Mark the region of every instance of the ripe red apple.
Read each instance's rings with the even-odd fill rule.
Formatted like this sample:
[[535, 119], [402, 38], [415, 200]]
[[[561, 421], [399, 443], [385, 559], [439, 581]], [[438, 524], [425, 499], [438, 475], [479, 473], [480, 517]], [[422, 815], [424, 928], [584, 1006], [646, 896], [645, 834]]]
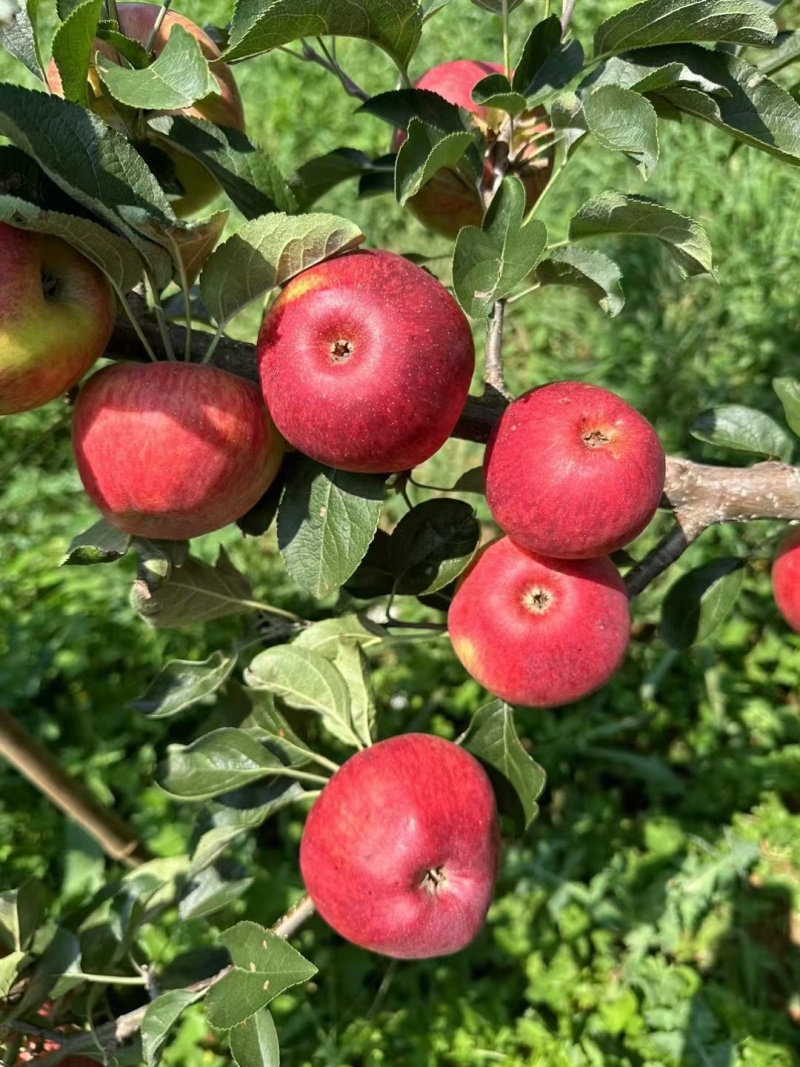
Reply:
[[665, 455], [652, 425], [630, 405], [606, 389], [580, 382], [555, 382], [530, 391], [509, 404], [495, 428], [485, 455], [486, 497], [493, 516], [502, 530], [518, 544], [540, 554], [562, 559], [578, 559], [607, 555], [633, 540], [649, 523], [661, 498], [665, 477]]
[[[454, 239], [463, 226], [480, 226], [483, 218], [483, 204], [477, 187], [454, 169], [442, 167], [422, 189], [408, 200], [406, 206], [421, 223], [432, 231]], [[503, 112], [474, 103], [471, 94], [476, 84], [493, 73], [502, 73], [503, 69], [499, 64], [463, 59], [441, 64], [430, 69], [415, 84], [417, 88], [435, 92], [450, 102], [470, 112], [480, 130], [491, 138], [500, 128], [505, 117]], [[547, 142], [548, 120], [544, 109], [537, 108], [516, 118], [511, 142], [508, 173], [515, 174], [522, 180], [526, 190], [526, 206], [529, 211], [541, 194], [551, 175], [553, 164], [552, 147], [541, 147]], [[405, 130], [396, 130], [392, 144], [392, 151], [398, 151], [406, 137]], [[487, 161], [483, 170], [487, 178], [492, 165]]]
[[510, 703], [525, 706], [556, 706], [576, 701], [604, 685], [622, 663], [629, 639], [629, 606], [624, 584], [609, 558], [568, 561], [536, 556], [504, 537], [486, 546], [463, 578], [449, 607], [448, 628], [453, 648], [469, 674], [492, 693]]
[[36, 408], [54, 399], [72, 387], [104, 352], [112, 332], [115, 315], [113, 292], [104, 274], [79, 252], [60, 238], [18, 229], [0, 222], [0, 414], [11, 414]]
[[307, 818], [300, 849], [300, 867], [308, 893], [323, 919], [341, 936], [366, 949], [401, 959], [425, 958], [455, 953], [473, 940], [481, 928], [491, 900], [499, 864], [500, 839], [495, 797], [487, 775], [476, 759], [458, 745], [434, 736], [410, 733], [381, 741], [351, 757], [325, 786]]
[[101, 369], [82, 388], [75, 407], [73, 441], [78, 470], [87, 493], [109, 523], [129, 533], [147, 538], [188, 539], [220, 528], [239, 518], [256, 503], [276, 475], [283, 453], [282, 443], [273, 427], [256, 384], [214, 367], [172, 362], [142, 364], [118, 364]]
[[776, 604], [785, 621], [794, 630], [800, 633], [800, 529], [794, 528], [789, 531], [780, 542], [771, 573], [773, 593]]
[[[174, 27], [178, 24], [196, 39], [217, 83], [217, 91], [198, 101], [192, 107], [172, 112], [149, 112], [145, 114], [179, 114], [205, 120], [243, 132], [245, 125], [241, 98], [230, 68], [222, 62], [220, 50], [208, 35], [194, 22], [173, 10], [168, 10], [153, 42], [152, 50], [156, 57], [161, 53]], [[174, 167], [175, 177], [184, 191], [172, 199], [172, 206], [178, 215], [187, 216], [210, 203], [221, 191], [217, 181], [203, 165], [153, 132], [148, 130], [147, 138], [169, 157]], [[140, 2], [125, 2], [116, 4], [122, 34], [146, 45], [162, 5]], [[96, 69], [91, 67], [89, 73], [89, 105], [105, 121], [122, 132], [126, 132], [124, 122], [107, 98]], [[48, 86], [54, 94], [63, 95], [62, 80], [55, 62], [51, 60], [47, 75]], [[92, 56], [98, 52], [107, 59], [119, 63], [118, 53], [109, 43], [96, 38], [92, 47]]]
[[434, 277], [402, 257], [385, 251], [355, 251], [320, 263], [291, 280], [265, 315], [258, 338], [257, 356], [264, 397], [277, 426], [287, 441], [314, 460], [348, 471], [386, 473], [412, 468], [430, 457], [445, 443], [464, 407], [474, 367], [474, 347], [469, 323], [451, 295]]

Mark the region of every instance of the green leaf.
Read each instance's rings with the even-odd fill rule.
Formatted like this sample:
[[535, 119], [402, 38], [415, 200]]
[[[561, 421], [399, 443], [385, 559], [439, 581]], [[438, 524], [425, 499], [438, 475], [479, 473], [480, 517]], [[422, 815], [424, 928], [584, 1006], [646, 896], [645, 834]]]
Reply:
[[772, 380], [773, 388], [783, 405], [786, 421], [792, 431], [796, 436], [800, 436], [800, 381], [786, 377], [779, 377]]
[[411, 118], [408, 128], [408, 135], [398, 151], [395, 172], [395, 197], [402, 207], [414, 195], [441, 169], [455, 167], [463, 158], [474, 142], [474, 134], [468, 131], [447, 133], [425, 124], [418, 118]]
[[384, 531], [378, 528], [363, 560], [342, 588], [350, 595], [358, 599], [369, 600], [391, 594], [394, 590], [395, 578], [389, 563], [389, 550], [390, 536]]
[[793, 451], [794, 441], [784, 428], [763, 412], [740, 405], [730, 404], [717, 407], [701, 413], [690, 428], [690, 433], [697, 439], [722, 447], [759, 454], [789, 462]]
[[364, 240], [364, 235], [354, 223], [335, 215], [316, 213], [297, 217], [275, 214], [249, 221], [216, 249], [207, 261], [200, 280], [201, 293], [204, 304], [218, 323], [223, 326], [243, 308], [275, 287], [284, 284], [297, 274], [334, 255], [356, 247]]
[[213, 694], [225, 683], [236, 663], [236, 656], [227, 656], [218, 650], [204, 661], [173, 660], [166, 665], [141, 697], [131, 702], [129, 706], [154, 719], [168, 718], [184, 710], [199, 701]]
[[473, 717], [466, 731], [459, 741], [469, 752], [496, 772], [492, 779], [496, 782], [498, 774], [512, 790], [515, 803], [509, 804], [508, 792], [501, 789], [498, 798], [501, 811], [514, 819], [519, 832], [527, 829], [537, 816], [539, 809], [537, 801], [546, 783], [546, 773], [531, 757], [521, 743], [515, 729], [512, 709], [502, 701], [496, 700], [479, 709]]
[[691, 219], [650, 199], [608, 191], [587, 201], [570, 221], [569, 236], [574, 239], [608, 235], [643, 236], [657, 239], [665, 245], [677, 263], [682, 273], [692, 275], [712, 272], [712, 255], [710, 243], [704, 229]]
[[245, 672], [245, 682], [254, 689], [266, 689], [282, 699], [289, 707], [312, 711], [319, 715], [330, 732], [345, 743], [360, 748], [360, 741], [352, 723], [349, 691], [342, 675], [330, 661], [318, 653], [293, 644], [272, 647], [258, 654]]
[[250, 1018], [288, 988], [309, 981], [318, 970], [289, 944], [270, 930], [246, 920], [219, 935], [220, 941], [230, 952], [234, 965], [234, 970], [210, 989], [206, 999], [206, 1010], [209, 1021], [215, 1029], [228, 1030]]
[[667, 644], [676, 649], [684, 649], [703, 642], [714, 632], [731, 611], [740, 592], [744, 577], [746, 561], [739, 558], [728, 557], [714, 560], [683, 575], [670, 589], [663, 602], [660, 629], [661, 635]]
[[55, 929], [40, 958], [31, 972], [28, 984], [22, 998], [15, 1007], [18, 1014], [23, 1016], [32, 1009], [38, 1009], [53, 991], [55, 996], [80, 983], [79, 980], [63, 981], [65, 976], [80, 973], [81, 949], [79, 939], [71, 932], [60, 926]]
[[43, 922], [46, 905], [45, 893], [39, 882], [28, 882], [19, 889], [0, 892], [0, 929], [5, 930], [8, 940], [18, 952], [28, 948], [39, 925]]
[[459, 232], [456, 242], [453, 263], [453, 282], [455, 295], [464, 311], [473, 318], [487, 317], [495, 301], [508, 295], [534, 268], [545, 250], [547, 239], [546, 226], [535, 218], [524, 224], [526, 195], [522, 182], [514, 176], [507, 176], [499, 188], [485, 217], [482, 228], [466, 227]]
[[243, 730], [224, 727], [207, 733], [189, 745], [170, 745], [160, 779], [160, 786], [173, 796], [195, 801], [212, 798], [278, 772], [292, 774], [289, 769], [257, 740]]
[[397, 577], [396, 592], [402, 595], [416, 595], [433, 593], [447, 585], [465, 569], [477, 550], [480, 538], [480, 526], [473, 508], [463, 500], [441, 498], [422, 502], [404, 515], [391, 536], [389, 551], [390, 564]]
[[240, 728], [248, 730], [271, 752], [285, 765], [298, 767], [308, 764], [313, 758], [313, 752], [298, 736], [292, 729], [285, 718], [275, 709], [272, 694], [264, 690], [242, 689], [242, 693], [251, 705], [251, 712], [240, 724]]
[[111, 97], [127, 107], [146, 110], [172, 110], [187, 108], [216, 90], [217, 86], [197, 40], [181, 24], [174, 24], [163, 49], [151, 65], [142, 69], [128, 69], [102, 56], [98, 58], [98, 73], [105, 88]]
[[165, 580], [171, 578], [174, 570], [182, 566], [189, 557], [189, 541], [158, 540], [134, 537], [131, 542], [138, 559], [138, 577], [144, 580], [152, 591]]
[[253, 603], [249, 582], [232, 564], [224, 549], [221, 545], [218, 560], [214, 566], [191, 556], [155, 587], [143, 577], [137, 578], [131, 592], [131, 605], [148, 624], [156, 628], [163, 628], [205, 622], [228, 615], [261, 609], [265, 606]]
[[602, 146], [612, 151], [624, 153], [636, 164], [645, 179], [649, 178], [658, 161], [659, 151], [656, 111], [652, 104], [637, 92], [614, 85], [605, 85], [586, 95], [583, 100], [583, 108], [589, 131]]
[[530, 107], [548, 98], [555, 92], [565, 87], [580, 71], [583, 65], [584, 57], [582, 46], [576, 39], [562, 43], [562, 33], [559, 16], [553, 15], [535, 25], [525, 43], [522, 54], [514, 72], [511, 85], [515, 92], [525, 96]]
[[86, 0], [73, 8], [66, 20], [61, 23], [53, 38], [52, 53], [60, 75], [65, 99], [87, 107], [87, 76], [98, 23], [103, 8], [103, 0]]
[[503, 74], [495, 73], [489, 75], [478, 82], [474, 87], [471, 94], [474, 102], [480, 105], [503, 110], [513, 116], [517, 116], [527, 108], [526, 96], [512, 91], [510, 82]]
[[302, 164], [288, 182], [301, 211], [306, 211], [320, 198], [342, 182], [358, 177], [373, 170], [372, 160], [363, 152], [352, 148], [342, 147], [311, 159]]
[[481, 495], [485, 495], [485, 474], [483, 465], [470, 469], [461, 474], [453, 486], [451, 491], [457, 492], [476, 493]]
[[296, 466], [294, 475], [287, 484], [278, 512], [278, 543], [286, 568], [296, 583], [318, 598], [326, 597], [346, 582], [364, 557], [375, 534], [384, 496], [385, 476], [347, 472], [321, 465], [309, 459], [304, 459]]
[[149, 118], [148, 126], [166, 142], [195, 158], [214, 176], [237, 209], [249, 220], [273, 211], [293, 211], [297, 207], [294, 198], [278, 168], [266, 151], [254, 144], [244, 133], [229, 127], [219, 127], [210, 122], [181, 115], [164, 115]]
[[101, 20], [98, 25], [96, 37], [110, 44], [134, 69], [143, 69], [150, 64], [152, 56], [138, 40], [125, 36], [120, 30], [119, 23], [114, 20]]
[[40, 80], [44, 81], [44, 67], [38, 42], [39, 0], [22, 0], [22, 8], [8, 22], [0, 23], [0, 44], [15, 58]]
[[192, 286], [216, 245], [225, 228], [230, 213], [226, 210], [222, 210], [203, 220], [175, 227], [163, 228], [159, 234], [159, 238], [169, 250], [176, 268], [176, 280], [181, 281], [183, 276], [188, 287]]
[[178, 912], [181, 921], [204, 918], [226, 907], [245, 893], [253, 883], [255, 879], [251, 877], [233, 880], [224, 880], [214, 868], [209, 867], [204, 869], [194, 880], [179, 904]]
[[263, 1009], [231, 1029], [229, 1037], [230, 1043], [230, 1051], [238, 1067], [280, 1067], [280, 1053], [277, 1033], [272, 1016], [268, 1010]]
[[541, 261], [536, 267], [536, 278], [541, 285], [566, 285], [582, 289], [611, 317], [617, 316], [624, 305], [624, 294], [620, 284], [622, 274], [617, 264], [598, 250], [573, 247], [554, 250], [548, 258]]
[[336, 0], [274, 0], [266, 6], [262, 0], [237, 0], [231, 26], [229, 47], [223, 56], [227, 62], [260, 54], [305, 37], [338, 36], [361, 38], [376, 44], [387, 53], [401, 70], [405, 70], [420, 41], [423, 11], [419, 0], [350, 0], [346, 3]]
[[615, 85], [641, 93], [654, 93], [675, 87], [690, 87], [716, 96], [731, 97], [731, 90], [709, 75], [714, 71], [713, 59], [711, 65], [704, 63], [703, 57], [714, 54], [693, 46], [644, 49], [610, 59], [594, 72], [578, 87], [580, 91], [587, 87], [594, 89], [607, 85]]
[[99, 563], [114, 562], [126, 554], [131, 542], [131, 536], [111, 526], [101, 518], [92, 527], [73, 538], [60, 565], [89, 565]]
[[566, 158], [570, 156], [577, 145], [588, 132], [588, 126], [580, 99], [574, 93], [565, 92], [558, 95], [552, 102], [550, 106], [550, 122], [564, 150]]
[[28, 954], [23, 951], [13, 951], [0, 959], [0, 999], [7, 998], [21, 968], [28, 959]]
[[203, 995], [203, 991], [193, 993], [183, 989], [174, 989], [161, 994], [147, 1006], [141, 1025], [142, 1052], [147, 1067], [154, 1067], [160, 1060], [160, 1054], [169, 1030], [177, 1021], [184, 1010]]
[[774, 74], [800, 57], [800, 32], [793, 30], [779, 33], [773, 43], [773, 47], [765, 57], [756, 64], [759, 71], [768, 75]]
[[337, 650], [341, 641], [354, 642], [365, 648], [371, 647], [377, 644], [387, 636], [386, 630], [363, 614], [348, 614], [339, 617], [329, 618], [314, 623], [302, 631], [294, 641], [293, 644], [316, 652], [332, 660], [336, 658]]
[[775, 23], [759, 4], [746, 0], [644, 0], [625, 9], [602, 22], [594, 34], [594, 50], [597, 55], [653, 45], [695, 42], [724, 41], [729, 43], [768, 46], [775, 37], [777, 30]]
[[369, 662], [361, 645], [357, 641], [343, 640], [339, 642], [334, 663], [344, 679], [350, 694], [350, 718], [354, 732], [364, 746], [369, 746], [374, 738], [376, 712], [375, 697]]
[[357, 109], [357, 114], [364, 113], [376, 117], [397, 129], [408, 130], [411, 120], [416, 118], [424, 124], [445, 133], [464, 132], [470, 129], [471, 119], [468, 113], [445, 99], [437, 93], [429, 90], [413, 88], [404, 88], [383, 92], [370, 98]]

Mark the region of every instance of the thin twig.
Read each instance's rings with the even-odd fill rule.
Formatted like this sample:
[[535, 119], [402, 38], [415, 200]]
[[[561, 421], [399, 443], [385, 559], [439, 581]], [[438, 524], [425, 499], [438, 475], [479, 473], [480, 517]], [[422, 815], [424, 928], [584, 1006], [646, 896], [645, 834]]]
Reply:
[[347, 93], [365, 102], [370, 99], [369, 95], [343, 71], [338, 62], [317, 53], [304, 38], [302, 42], [303, 52], [299, 53], [280, 45], [278, 49], [300, 61], [315, 63], [336, 76]]
[[489, 325], [485, 349], [485, 358], [484, 381], [486, 386], [484, 393], [492, 389], [506, 399], [511, 399], [511, 395], [506, 388], [504, 380], [502, 360], [502, 342], [505, 312], [505, 300], [498, 300], [494, 305], [492, 316]]
[[652, 551], [629, 571], [625, 578], [625, 583], [629, 598], [637, 596], [661, 573], [677, 560], [702, 531], [702, 527], [685, 529], [679, 522], [662, 539]]
[[162, 0], [162, 5], [146, 42], [145, 49], [149, 53], [152, 49], [156, 38], [160, 30], [172, 0]]
[[566, 32], [572, 17], [576, 4], [577, 0], [564, 0], [561, 19], [562, 35]]

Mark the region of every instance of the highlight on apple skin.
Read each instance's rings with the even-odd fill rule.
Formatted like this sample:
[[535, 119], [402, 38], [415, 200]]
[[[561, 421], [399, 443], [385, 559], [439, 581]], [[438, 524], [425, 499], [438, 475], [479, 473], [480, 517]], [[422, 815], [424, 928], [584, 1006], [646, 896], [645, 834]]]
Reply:
[[448, 439], [465, 404], [474, 368], [474, 346], [469, 322], [447, 289], [425, 271], [397, 254], [376, 250], [359, 250], [322, 262], [290, 280], [264, 317], [257, 342], [257, 359], [264, 398], [279, 431], [292, 446], [321, 463], [348, 471], [383, 474], [413, 468], [433, 455]]
[[480, 931], [490, 904], [499, 866], [500, 834], [495, 798], [488, 776], [478, 761], [465, 749], [433, 735], [411, 733], [392, 737], [356, 753], [331, 778], [309, 812], [300, 847], [300, 865], [305, 887], [322, 918], [342, 937], [368, 950], [401, 959], [420, 959], [455, 953], [471, 942]]
[[[410, 213], [429, 230], [454, 240], [463, 226], [480, 226], [483, 218], [483, 205], [477, 186], [453, 168], [442, 168], [405, 204]], [[479, 82], [491, 74], [502, 73], [502, 65], [469, 59], [460, 59], [443, 63], [428, 70], [415, 83], [416, 88], [435, 92], [449, 102], [470, 112], [476, 124], [485, 133], [488, 129], [499, 130], [506, 113], [473, 102], [471, 92]], [[509, 172], [522, 179], [526, 192], [526, 211], [533, 206], [549, 181], [553, 166], [553, 147], [542, 148], [541, 143], [550, 127], [547, 115], [541, 107], [517, 117], [511, 142]], [[391, 147], [393, 152], [397, 152], [406, 138], [405, 130], [397, 129], [394, 134]], [[484, 169], [486, 174], [491, 168], [487, 161]]]
[[617, 569], [607, 557], [569, 561], [538, 556], [516, 545], [509, 537], [503, 537], [483, 549], [458, 586], [448, 611], [448, 629], [454, 650], [469, 674], [493, 694], [512, 704], [534, 707], [551, 707], [574, 702], [604, 685], [622, 664], [629, 640], [630, 619], [627, 593]]
[[37, 408], [60, 396], [76, 384], [104, 352], [111, 336], [115, 318], [115, 305], [112, 289], [104, 274], [82, 254], [60, 238], [24, 230], [0, 222], [0, 414], [7, 415]]
[[800, 529], [795, 528], [790, 530], [780, 542], [772, 568], [771, 577], [774, 598], [781, 615], [792, 630], [800, 633]]
[[514, 400], [505, 410], [489, 439], [484, 462], [487, 503], [497, 524], [514, 542], [539, 554], [562, 559], [580, 559], [608, 555], [632, 541], [648, 525], [658, 506], [664, 487], [666, 462], [663, 448], [653, 427], [643, 416], [614, 393], [589, 383], [558, 381], [534, 389]]
[[117, 364], [103, 368], [86, 383], [79, 393], [74, 414], [73, 443], [79, 474], [87, 494], [109, 523], [131, 534], [150, 538], [187, 539], [216, 530], [238, 519], [256, 503], [274, 479], [283, 457], [283, 444], [270, 419], [256, 384], [215, 367], [175, 362], [160, 362], [140, 365]]
[[[151, 46], [156, 57], [161, 53], [174, 27], [180, 26], [195, 38], [217, 84], [215, 91], [191, 107], [174, 111], [153, 111], [149, 115], [176, 114], [204, 120], [243, 132], [245, 123], [242, 101], [232, 71], [221, 59], [221, 52], [212, 39], [193, 21], [173, 10], [168, 9]], [[221, 191], [218, 182], [200, 162], [151, 130], [147, 134], [147, 143], [155, 146], [169, 158], [182, 193], [168, 193], [174, 210], [181, 218], [190, 215], [211, 203]], [[163, 5], [144, 2], [123, 2], [116, 5], [121, 33], [145, 46]], [[95, 67], [91, 65], [88, 75], [90, 108], [111, 126], [125, 133], [124, 123], [107, 97]], [[62, 79], [56, 63], [51, 59], [47, 72], [47, 84], [53, 94], [63, 95]], [[92, 46], [92, 56], [98, 53], [112, 62], [119, 62], [119, 53], [106, 41], [96, 39]]]

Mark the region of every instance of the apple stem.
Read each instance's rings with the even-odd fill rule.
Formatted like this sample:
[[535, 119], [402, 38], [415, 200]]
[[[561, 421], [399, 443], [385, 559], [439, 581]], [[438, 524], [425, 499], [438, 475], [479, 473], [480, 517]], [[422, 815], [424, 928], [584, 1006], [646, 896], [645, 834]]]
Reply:
[[168, 330], [166, 321], [163, 310], [154, 281], [150, 273], [146, 271], [146, 276], [152, 296], [153, 303], [152, 305], [158, 325], [165, 353], [169, 361], [176, 361], [176, 356]]
[[576, 5], [576, 0], [564, 0], [561, 19], [562, 35], [566, 32]]
[[[141, 325], [137, 317], [130, 306], [126, 297], [119, 287], [112, 283], [113, 287], [126, 314], [141, 344], [151, 361], [158, 362], [157, 358], [153, 349], [144, 333]], [[111, 344], [113, 346], [113, 336]]]
[[144, 49], [149, 52], [152, 50], [154, 43], [171, 3], [171, 0], [163, 0], [161, 8], [149, 35]]
[[219, 325], [201, 361], [203, 365], [209, 364], [213, 356], [214, 352], [222, 337], [223, 331], [223, 325]]

